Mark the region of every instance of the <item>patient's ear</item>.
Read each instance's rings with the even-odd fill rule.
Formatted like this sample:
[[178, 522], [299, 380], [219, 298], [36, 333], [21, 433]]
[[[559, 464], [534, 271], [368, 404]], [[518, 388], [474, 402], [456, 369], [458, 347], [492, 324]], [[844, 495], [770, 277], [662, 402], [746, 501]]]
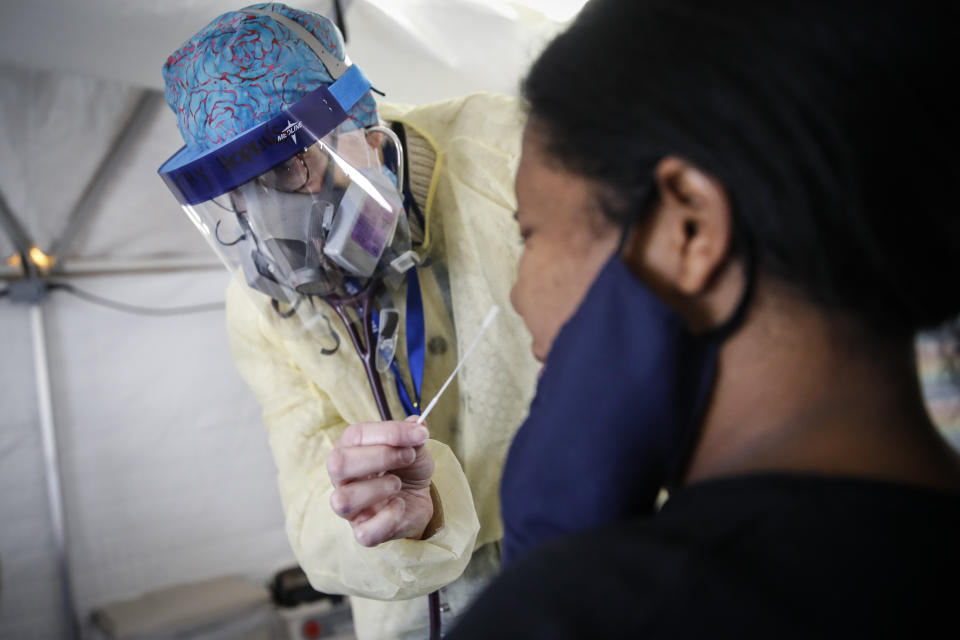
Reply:
[[[732, 215], [730, 201], [725, 188], [718, 180], [686, 160], [669, 155], [657, 164], [654, 174], [658, 197], [653, 211], [631, 231], [624, 249], [624, 259], [634, 272], [660, 295], [677, 306], [686, 307], [695, 299], [708, 294], [718, 275], [725, 270], [732, 239]], [[703, 308], [698, 315], [714, 315]]]

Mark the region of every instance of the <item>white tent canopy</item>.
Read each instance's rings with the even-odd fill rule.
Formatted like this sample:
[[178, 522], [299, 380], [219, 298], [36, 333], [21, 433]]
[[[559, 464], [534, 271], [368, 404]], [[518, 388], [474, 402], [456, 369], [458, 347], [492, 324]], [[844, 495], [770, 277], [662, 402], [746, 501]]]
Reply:
[[[32, 303], [24, 303], [22, 254], [32, 247], [57, 258], [50, 280], [130, 305], [170, 308], [222, 301], [227, 275], [155, 173], [158, 166], [182, 145], [173, 116], [162, 100], [160, 68], [167, 55], [216, 15], [249, 3], [218, 0], [5, 0], [0, 28], [0, 261], [0, 289], [13, 285], [0, 307], [0, 638], [62, 638], [76, 633], [66, 606], [72, 603], [82, 636], [88, 633], [88, 612], [98, 605], [170, 585], [226, 574], [240, 574], [259, 582], [294, 562], [283, 529], [273, 464], [257, 407], [231, 364], [221, 309], [181, 315], [132, 315], [54, 290]], [[343, 0], [350, 56], [390, 101], [420, 103], [481, 90], [514, 93], [524, 70], [562, 20], [573, 14], [583, 1], [429, 0]], [[291, 5], [330, 13], [330, 0], [304, 0]], [[64, 537], [65, 565], [57, 564], [60, 533]]]

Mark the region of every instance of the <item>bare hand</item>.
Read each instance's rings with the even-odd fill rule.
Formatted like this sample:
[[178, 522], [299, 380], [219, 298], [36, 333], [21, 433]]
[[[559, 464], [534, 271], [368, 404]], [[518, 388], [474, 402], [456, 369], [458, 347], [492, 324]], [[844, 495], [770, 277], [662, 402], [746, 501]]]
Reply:
[[330, 501], [334, 513], [349, 521], [359, 544], [371, 547], [393, 539], [409, 538], [420, 539], [433, 515], [433, 505], [430, 495], [430, 482], [434, 468], [434, 460], [424, 444], [429, 436], [426, 427], [416, 424], [414, 416], [404, 421], [393, 421], [352, 424], [346, 429], [327, 458], [327, 469], [335, 488]]

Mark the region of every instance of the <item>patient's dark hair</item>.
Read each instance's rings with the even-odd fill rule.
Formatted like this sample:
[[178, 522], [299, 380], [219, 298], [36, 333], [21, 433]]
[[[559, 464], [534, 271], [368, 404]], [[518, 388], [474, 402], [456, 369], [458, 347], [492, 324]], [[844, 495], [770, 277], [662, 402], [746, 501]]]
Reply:
[[905, 336], [956, 317], [960, 311], [957, 275], [960, 264], [960, 218], [953, 192], [960, 189], [958, 170], [960, 104], [951, 85], [959, 78], [955, 40], [958, 18], [957, 2], [820, 0], [787, 2], [764, 0], [592, 0], [570, 28], [551, 43], [532, 68], [522, 87], [533, 121], [546, 129], [548, 154], [566, 168], [607, 185], [621, 204], [607, 213], [621, 223], [635, 216], [650, 188], [655, 162], [667, 155], [681, 156], [721, 180], [732, 199], [737, 240], [753, 247], [760, 270], [794, 284], [818, 303], [856, 313], [879, 330]]

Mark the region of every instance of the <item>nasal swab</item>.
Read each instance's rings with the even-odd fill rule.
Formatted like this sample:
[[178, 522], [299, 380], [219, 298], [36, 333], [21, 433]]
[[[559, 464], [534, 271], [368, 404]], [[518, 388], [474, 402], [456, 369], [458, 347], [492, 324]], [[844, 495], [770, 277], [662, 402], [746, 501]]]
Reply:
[[494, 305], [487, 314], [478, 333], [446, 381], [438, 392], [424, 410], [417, 420], [417, 424], [422, 424], [441, 396], [458, 372], [463, 364], [474, 348], [499, 311], [499, 306]]

